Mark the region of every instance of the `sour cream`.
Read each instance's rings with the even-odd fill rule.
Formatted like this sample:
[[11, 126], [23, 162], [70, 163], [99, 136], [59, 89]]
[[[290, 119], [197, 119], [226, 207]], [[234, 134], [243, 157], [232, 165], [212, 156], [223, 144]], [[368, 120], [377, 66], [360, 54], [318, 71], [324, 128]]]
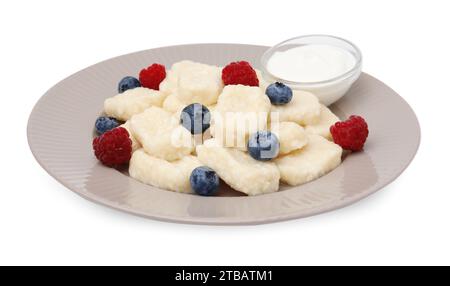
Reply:
[[356, 65], [356, 59], [350, 52], [344, 49], [334, 46], [322, 44], [310, 44], [292, 48], [285, 51], [276, 51], [269, 59], [267, 63], [267, 70], [272, 74], [282, 79], [289, 81], [302, 83], [319, 82], [336, 78], [350, 71]]
[[261, 61], [264, 79], [268, 82], [283, 82], [295, 90], [302, 90], [311, 92], [317, 96], [323, 105], [329, 105], [335, 102], [345, 95], [355, 81], [357, 80], [361, 73], [362, 57], [360, 50], [352, 43], [341, 38], [327, 35], [307, 35], [290, 39], [282, 42], [267, 50], [262, 56]]

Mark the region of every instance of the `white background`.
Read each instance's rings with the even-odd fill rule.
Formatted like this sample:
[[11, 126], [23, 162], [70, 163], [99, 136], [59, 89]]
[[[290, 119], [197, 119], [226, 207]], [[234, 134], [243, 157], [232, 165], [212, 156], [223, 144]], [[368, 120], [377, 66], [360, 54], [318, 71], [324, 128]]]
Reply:
[[[450, 128], [449, 111], [450, 22], [448, 1], [242, 1], [68, 1], [15, 1], [0, 1], [0, 81], [2, 125], [1, 133], [0, 242], [0, 264], [240, 264], [262, 265], [303, 264], [450, 264], [450, 207], [449, 166]], [[392, 184], [368, 198], [347, 208], [310, 218], [260, 226], [230, 227], [193, 226], [158, 222], [132, 216], [88, 202], [66, 189], [52, 178], [36, 163], [29, 150], [26, 139], [26, 123], [32, 107], [43, 93], [58, 81], [83, 68], [111, 57], [135, 51], [167, 45], [204, 42], [226, 42], [271, 45], [290, 37], [312, 33], [323, 33], [336, 35], [352, 40], [364, 53], [364, 70], [385, 82], [405, 98], [417, 113], [422, 129], [422, 142], [417, 156], [408, 169]]]

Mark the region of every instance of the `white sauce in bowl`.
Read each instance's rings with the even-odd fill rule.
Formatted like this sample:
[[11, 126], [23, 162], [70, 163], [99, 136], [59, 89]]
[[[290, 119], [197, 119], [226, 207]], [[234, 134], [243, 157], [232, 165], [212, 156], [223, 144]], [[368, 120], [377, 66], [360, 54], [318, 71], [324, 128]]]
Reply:
[[301, 83], [308, 83], [326, 81], [340, 76], [346, 73], [356, 66], [356, 59], [354, 55], [345, 49], [331, 45], [321, 44], [309, 44], [295, 47], [284, 51], [277, 51], [268, 59], [267, 66], [267, 70], [273, 75], [284, 80]]

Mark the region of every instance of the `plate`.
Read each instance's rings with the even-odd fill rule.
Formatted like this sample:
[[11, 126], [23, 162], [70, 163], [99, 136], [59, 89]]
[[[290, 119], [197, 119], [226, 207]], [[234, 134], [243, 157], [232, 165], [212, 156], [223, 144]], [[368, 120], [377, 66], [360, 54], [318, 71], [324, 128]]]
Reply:
[[370, 75], [363, 73], [348, 93], [330, 108], [342, 118], [355, 114], [361, 115], [368, 121], [370, 132], [364, 151], [347, 156], [341, 165], [325, 176], [306, 184], [294, 187], [282, 186], [279, 192], [251, 197], [245, 196], [227, 196], [207, 197], [171, 192], [140, 183], [119, 170], [102, 166], [95, 158], [92, 151], [93, 124], [103, 109], [103, 100], [116, 94], [117, 83], [124, 75], [136, 75], [140, 69], [154, 62], [158, 62], [170, 67], [172, 63], [185, 59], [222, 66], [232, 61], [247, 60], [259, 69], [259, 58], [268, 47], [238, 44], [192, 44], [157, 48], [121, 56], [93, 65], [69, 77], [55, 85], [38, 101], [29, 118], [27, 131], [29, 146], [38, 163], [52, 176], [69, 189], [85, 198], [97, 203], [140, 216], [166, 221], [202, 224], [253, 224], [266, 223], [310, 216], [347, 206], [379, 190], [397, 178], [410, 163], [417, 151], [420, 140], [420, 129], [418, 121], [412, 109], [396, 92]]

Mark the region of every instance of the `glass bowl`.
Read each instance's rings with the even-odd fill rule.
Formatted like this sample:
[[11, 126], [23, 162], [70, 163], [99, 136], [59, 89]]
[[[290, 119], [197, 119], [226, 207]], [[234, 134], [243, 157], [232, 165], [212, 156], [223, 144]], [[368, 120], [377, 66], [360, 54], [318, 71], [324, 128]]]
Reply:
[[[274, 82], [276, 81], [285, 83], [293, 89], [309, 91], [315, 94], [323, 104], [328, 106], [341, 98], [349, 89], [353, 83], [357, 80], [361, 73], [362, 63], [362, 55], [358, 47], [349, 41], [338, 37], [327, 35], [306, 35], [293, 38], [282, 42], [274, 46], [266, 51], [261, 58], [261, 62], [263, 78], [269, 82]], [[272, 73], [267, 69], [268, 62], [272, 55], [277, 52], [282, 52], [292, 48], [313, 44], [321, 44], [333, 46], [346, 50], [355, 57], [355, 64], [351, 69], [333, 78], [321, 81], [311, 82], [297, 82], [283, 79]]]

